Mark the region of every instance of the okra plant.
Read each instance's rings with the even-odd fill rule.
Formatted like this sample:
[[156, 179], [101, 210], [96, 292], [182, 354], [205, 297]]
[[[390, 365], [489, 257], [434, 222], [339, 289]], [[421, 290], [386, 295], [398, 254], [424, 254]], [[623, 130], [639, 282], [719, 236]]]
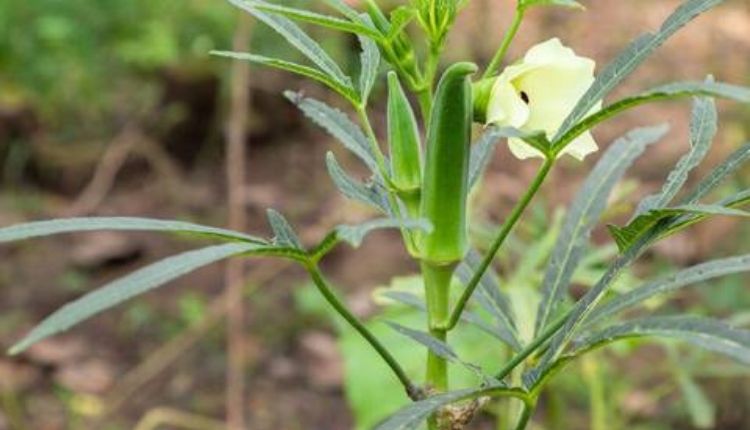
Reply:
[[[468, 0], [412, 0], [386, 12], [373, 0], [363, 0], [361, 11], [340, 0], [322, 0], [318, 6], [329, 8], [329, 14], [258, 0], [228, 0], [278, 32], [309, 61], [305, 64], [241, 52], [214, 52], [219, 56], [268, 66], [315, 80], [340, 95], [349, 107], [345, 112], [297, 92], [286, 92], [287, 98], [355, 155], [372, 173], [364, 183], [347, 173], [331, 152], [325, 161], [332, 180], [344, 196], [371, 207], [381, 216], [363, 224], [337, 226], [317, 244], [305, 246], [282, 215], [269, 209], [272, 239], [185, 222], [135, 218], [78, 218], [34, 222], [0, 229], [0, 243], [65, 232], [100, 230], [144, 230], [200, 236], [219, 243], [178, 255], [137, 271], [69, 303], [43, 321], [9, 351], [14, 354], [103, 311], [205, 265], [228, 258], [278, 257], [302, 264], [327, 303], [382, 359], [396, 378], [412, 401], [376, 426], [379, 430], [420, 428], [463, 429], [492, 398], [514, 398], [520, 407], [508, 409], [516, 429], [527, 428], [544, 387], [574, 359], [612, 342], [637, 337], [671, 337], [750, 365], [750, 333], [715, 319], [686, 315], [621, 318], [617, 315], [653, 297], [720, 276], [750, 270], [750, 255], [719, 259], [682, 270], [619, 295], [612, 292], [612, 284], [655, 243], [713, 216], [749, 216], [741, 207], [750, 201], [750, 189], [705, 202], [720, 183], [750, 159], [750, 143], [746, 143], [685, 192], [688, 175], [702, 162], [717, 132], [716, 97], [750, 105], [750, 89], [706, 78], [665, 84], [619, 100], [604, 102], [608, 95], [671, 36], [699, 15], [721, 4], [723, 0], [685, 0], [655, 31], [642, 34], [597, 73], [593, 60], [579, 56], [556, 37], [537, 44], [519, 61], [505, 57], [528, 9], [539, 7], [583, 8], [575, 0], [517, 0], [513, 20], [490, 63], [484, 67], [466, 61], [445, 65], [440, 61], [454, 22]], [[633, 161], [668, 132], [667, 125], [649, 125], [632, 130], [611, 144], [594, 165], [563, 220], [540, 281], [538, 302], [528, 315], [516, 315], [502, 286], [493, 281], [493, 260], [560, 158], [569, 155], [590, 166], [588, 155], [600, 149], [589, 131], [620, 113], [646, 103], [693, 97], [688, 152], [679, 160], [659, 191], [644, 198], [626, 224], [608, 227], [617, 250], [584, 295], [574, 301], [569, 291], [575, 273], [589, 249], [589, 237], [605, 210], [611, 193]], [[389, 326], [427, 349], [422, 375], [406, 370], [392, 352], [340, 299], [318, 265], [342, 241], [357, 247], [373, 229], [398, 229], [408, 254], [421, 266], [422, 295], [390, 294], [390, 298], [425, 311], [423, 327]], [[480, 255], [469, 238], [468, 195], [478, 183], [497, 143], [505, 140], [516, 158], [542, 160], [538, 172]], [[361, 45], [361, 65], [357, 78], [348, 75], [297, 22], [356, 35]], [[452, 331], [472, 324], [510, 352], [496, 358], [491, 369], [462, 360], [453, 349]], [[379, 77], [387, 87], [387, 130], [377, 134], [371, 125], [368, 100]], [[480, 376], [476, 386], [456, 388], [448, 376], [449, 366], [465, 366]]]

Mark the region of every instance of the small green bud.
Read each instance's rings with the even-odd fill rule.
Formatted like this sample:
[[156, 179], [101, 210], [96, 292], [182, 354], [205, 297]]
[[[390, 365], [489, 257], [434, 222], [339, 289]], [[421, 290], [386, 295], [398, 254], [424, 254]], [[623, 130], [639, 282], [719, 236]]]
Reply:
[[477, 66], [471, 63], [455, 63], [446, 70], [438, 85], [427, 135], [427, 151], [421, 205], [421, 215], [432, 222], [433, 228], [431, 233], [423, 235], [420, 248], [423, 259], [436, 264], [450, 264], [462, 260], [467, 248], [467, 232], [466, 219], [468, 184], [468, 173], [472, 117], [472, 89], [469, 76], [477, 71]]

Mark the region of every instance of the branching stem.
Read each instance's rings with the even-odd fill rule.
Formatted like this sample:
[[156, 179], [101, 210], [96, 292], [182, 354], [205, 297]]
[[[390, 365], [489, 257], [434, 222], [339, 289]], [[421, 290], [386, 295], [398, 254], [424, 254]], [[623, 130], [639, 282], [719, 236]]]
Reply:
[[317, 264], [308, 261], [306, 268], [317, 288], [334, 310], [346, 320], [376, 351], [391, 369], [406, 391], [408, 396], [413, 400], [417, 400], [422, 397], [420, 388], [414, 385], [401, 366], [388, 350], [374, 335], [346, 306], [336, 295], [327, 281], [326, 281]]
[[483, 79], [490, 78], [497, 73], [507, 52], [510, 45], [519, 29], [525, 14], [525, 6], [517, 6], [511, 26], [507, 29], [500, 46], [491, 61], [483, 75]]
[[540, 188], [554, 164], [554, 158], [546, 158], [542, 166], [527, 191], [517, 203], [502, 227], [487, 253], [464, 290], [455, 307], [445, 328], [450, 331], [454, 328], [460, 319], [465, 307], [489, 266], [490, 266], [497, 252], [508, 236], [524, 211]]

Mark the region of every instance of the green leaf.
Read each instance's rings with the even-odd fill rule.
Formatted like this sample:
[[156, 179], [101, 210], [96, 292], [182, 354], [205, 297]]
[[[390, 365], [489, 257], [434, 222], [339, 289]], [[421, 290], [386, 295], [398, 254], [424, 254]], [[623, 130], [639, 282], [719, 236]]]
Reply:
[[380, 33], [371, 25], [366, 25], [359, 21], [352, 21], [304, 10], [258, 0], [233, 0], [235, 4], [242, 3], [246, 4], [248, 8], [253, 8], [273, 14], [284, 16], [288, 18], [317, 25], [334, 30], [342, 31], [370, 37], [381, 37]]
[[352, 20], [355, 21], [359, 19], [359, 12], [355, 9], [350, 6], [342, 0], [322, 0], [328, 5], [336, 10], [343, 15]]
[[541, 332], [561, 301], [567, 293], [572, 276], [581, 259], [591, 233], [605, 208], [612, 190], [635, 160], [642, 154], [646, 147], [662, 138], [668, 130], [667, 126], [660, 126], [634, 129], [614, 143], [601, 158], [580, 189], [573, 201], [547, 267], [542, 285], [542, 297], [539, 307], [535, 328], [536, 333]]
[[[721, 205], [692, 204], [669, 208], [655, 209], [639, 216], [625, 227], [608, 226], [610, 233], [621, 251], [626, 249], [660, 223], [665, 226], [660, 235], [653, 239], [662, 238], [675, 233], [690, 224], [702, 220], [711, 215], [735, 216], [746, 217], [750, 216], [748, 212]], [[686, 219], [686, 215], [693, 216]]]
[[533, 6], [560, 6], [572, 8], [577, 9], [585, 9], [585, 7], [578, 2], [574, 0], [520, 0], [519, 5], [525, 8]]
[[581, 324], [590, 314], [603, 297], [614, 281], [616, 281], [626, 267], [633, 263], [654, 239], [659, 235], [663, 228], [661, 225], [657, 225], [631, 245], [622, 251], [609, 266], [598, 282], [581, 297], [569, 313], [563, 326], [551, 339], [550, 344], [539, 365], [527, 373], [528, 385], [534, 385], [539, 378], [543, 378], [544, 370], [554, 365], [564, 349], [573, 337]]
[[239, 241], [263, 244], [268, 243], [261, 238], [230, 230], [179, 221], [165, 220], [131, 217], [86, 217], [82, 218], [69, 218], [31, 222], [8, 227], [0, 228], [0, 243], [64, 233], [104, 230], [143, 231], [154, 231], [191, 234], [227, 240]]
[[600, 101], [627, 77], [659, 47], [676, 32], [700, 14], [720, 4], [724, 0], [686, 0], [664, 22], [659, 30], [655, 33], [646, 33], [635, 40], [620, 54], [599, 73], [595, 81], [589, 89], [582, 97], [562, 125], [552, 141], [556, 141], [572, 127], [587, 115], [595, 106]]
[[686, 81], [663, 85], [644, 92], [640, 94], [619, 100], [588, 116], [572, 127], [562, 136], [553, 142], [553, 149], [559, 153], [571, 142], [583, 133], [606, 120], [611, 118], [622, 112], [647, 103], [665, 100], [670, 100], [692, 96], [723, 98], [743, 103], [750, 103], [750, 88], [723, 83], [707, 81], [702, 82], [694, 81]]
[[377, 426], [374, 430], [411, 430], [416, 429], [433, 413], [443, 407], [458, 402], [483, 397], [492, 397], [505, 396], [525, 399], [527, 395], [525, 391], [515, 388], [510, 388], [502, 384], [497, 383], [486, 387], [458, 390], [433, 396], [406, 406]]
[[354, 247], [359, 247], [365, 236], [374, 231], [384, 229], [399, 229], [420, 230], [424, 232], [429, 232], [432, 228], [427, 220], [417, 220], [386, 218], [372, 220], [356, 225], [339, 225], [335, 230], [338, 239], [345, 241]]
[[[426, 305], [423, 299], [414, 294], [402, 291], [388, 291], [383, 293], [383, 296], [387, 298], [426, 313]], [[498, 329], [487, 323], [479, 316], [471, 311], [465, 310], [461, 316], [461, 320], [473, 325], [493, 337], [506, 343], [509, 341], [502, 337], [498, 334]]]
[[272, 209], [267, 209], [267, 217], [274, 234], [273, 242], [275, 246], [288, 247], [299, 250], [304, 250], [304, 248], [296, 233], [286, 219], [278, 212]]
[[333, 108], [322, 102], [309, 97], [305, 97], [298, 93], [287, 91], [284, 95], [300, 109], [314, 122], [324, 129], [355, 155], [376, 175], [379, 170], [375, 155], [374, 155], [366, 137], [360, 128], [349, 119], [347, 115], [337, 109]]
[[549, 154], [551, 149], [551, 144], [548, 140], [544, 132], [527, 132], [511, 127], [500, 127], [490, 126], [482, 135], [476, 143], [472, 145], [471, 153], [469, 163], [469, 184], [471, 188], [476, 184], [483, 173], [493, 154], [496, 146], [500, 139], [507, 138], [519, 138], [539, 150], [544, 154]]
[[[362, 47], [362, 51], [360, 55], [361, 63], [361, 71], [359, 80], [360, 100], [364, 103], [368, 100], [378, 74], [381, 58], [379, 48], [375, 41], [368, 37], [360, 36], [358, 38]], [[365, 15], [364, 16], [368, 18], [361, 18], [364, 20], [370, 18]]]
[[336, 63], [322, 48], [316, 41], [309, 36], [292, 21], [282, 16], [267, 14], [256, 7], [257, 1], [239, 0], [227, 0], [234, 5], [248, 12], [267, 25], [282, 36], [293, 46], [315, 64], [328, 76], [342, 87], [353, 88], [352, 83], [350, 78], [344, 74]]
[[683, 204], [695, 203], [710, 192], [728, 176], [733, 173], [746, 162], [750, 159], [750, 143], [749, 141], [731, 154], [696, 186], [695, 190], [688, 194], [681, 202]]
[[201, 267], [229, 257], [253, 252], [265, 246], [253, 244], [233, 243], [208, 247], [173, 256], [129, 274], [125, 277], [104, 286], [64, 306], [45, 319], [20, 341], [10, 349], [9, 354], [17, 354], [43, 339], [63, 331], [99, 313], [138, 295], [142, 294]]
[[249, 61], [261, 65], [275, 68], [313, 79], [322, 83], [335, 91], [347, 99], [353, 102], [358, 100], [358, 95], [350, 86], [342, 85], [328, 75], [317, 69], [284, 60], [257, 55], [253, 54], [227, 51], [211, 51], [212, 56], [213, 55], [240, 60]]
[[[697, 98], [694, 104], [691, 122], [690, 149], [688, 153], [682, 157], [675, 167], [669, 174], [665, 183], [659, 193], [647, 197], [639, 205], [634, 216], [628, 224], [621, 228], [610, 226], [610, 232], [621, 250], [626, 248], [648, 229], [670, 217], [690, 212], [701, 213], [701, 208], [694, 205], [677, 208], [666, 208], [686, 182], [690, 171], [699, 165], [707, 153], [717, 130], [717, 114], [714, 102], [708, 98]], [[704, 214], [724, 211], [718, 208], [704, 208]]]
[[429, 333], [409, 328], [400, 324], [390, 321], [385, 321], [386, 324], [399, 333], [426, 347], [438, 356], [450, 362], [457, 363], [460, 361], [457, 355], [449, 345], [433, 337]]
[[328, 152], [326, 158], [326, 163], [329, 174], [335, 184], [341, 193], [348, 198], [360, 202], [377, 209], [387, 215], [392, 215], [392, 210], [388, 201], [387, 196], [377, 190], [375, 184], [363, 184], [350, 177], [342, 168], [336, 160], [332, 152]]
[[469, 185], [470, 189], [476, 185], [486, 169], [494, 153], [494, 150], [498, 142], [503, 137], [498, 135], [497, 128], [493, 126], [488, 128], [472, 146], [469, 164]]
[[[340, 331], [338, 339], [344, 361], [345, 393], [351, 408], [354, 421], [351, 430], [371, 430], [380, 422], [410, 402], [401, 384], [390, 375], [388, 367], [356, 331], [346, 325], [340, 317], [330, 311], [326, 313], [334, 318]], [[421, 346], [388, 327], [383, 321], [394, 321], [409, 327], [423, 327], [426, 323], [424, 311], [394, 303], [387, 303], [378, 313], [364, 323], [367, 327], [390, 351], [406, 372], [416, 381], [424, 377], [425, 361]], [[503, 347], [471, 324], [460, 324], [451, 333], [450, 346], [458, 356], [479, 364], [487, 370], [497, 365], [497, 358], [503, 354]], [[419, 305], [424, 306], [423, 299], [413, 297], [424, 293], [423, 279], [419, 274], [394, 278], [389, 286], [378, 290], [378, 296], [382, 297], [392, 292], [407, 292]], [[475, 373], [460, 366], [449, 366], [449, 379], [454, 389], [474, 387], [483, 382]], [[304, 293], [316, 293], [306, 288], [295, 291], [297, 297]], [[304, 294], [312, 300], [322, 301], [317, 294]]]
[[386, 321], [386, 324], [400, 334], [403, 335], [425, 347], [436, 355], [444, 359], [449, 362], [459, 364], [477, 375], [485, 381], [490, 380], [483, 372], [480, 366], [463, 361], [448, 344], [432, 336], [428, 333], [423, 331], [412, 329], [403, 325], [390, 321]]
[[365, 236], [374, 231], [384, 229], [419, 230], [425, 232], [429, 232], [432, 228], [431, 224], [427, 220], [421, 219], [416, 220], [410, 219], [384, 218], [378, 218], [354, 225], [340, 225], [336, 227], [311, 251], [310, 255], [312, 259], [320, 259], [338, 244], [343, 241], [356, 248], [360, 246]]
[[645, 198], [639, 205], [636, 211], [635, 217], [655, 209], [660, 209], [668, 205], [682, 188], [686, 181], [690, 172], [699, 165], [706, 155], [717, 132], [717, 113], [714, 101], [709, 98], [697, 98], [694, 104], [690, 128], [690, 151], [680, 159], [674, 170], [670, 172], [666, 181], [659, 193]]
[[750, 271], [750, 254], [720, 259], [699, 264], [663, 278], [653, 281], [614, 298], [608, 302], [596, 308], [586, 320], [586, 326], [591, 326], [606, 317], [610, 317], [622, 311], [633, 307], [655, 296], [675, 291], [688, 286], [703, 282], [723, 276]]
[[[515, 318], [512, 312], [509, 299], [500, 288], [497, 275], [492, 268], [487, 268], [479, 282], [478, 288], [471, 298], [477, 303], [497, 321], [497, 335], [514, 350], [521, 350], [521, 345], [515, 324]], [[456, 276], [464, 285], [468, 283], [480, 264], [482, 259], [478, 252], [470, 248], [463, 260], [456, 269]]]
[[664, 337], [678, 339], [689, 343], [695, 346], [728, 356], [746, 365], [750, 365], [750, 331], [734, 328], [720, 321], [692, 316], [663, 316], [639, 319], [614, 325], [596, 333], [591, 334], [578, 341], [573, 354], [579, 355], [590, 350], [619, 340], [642, 337]]

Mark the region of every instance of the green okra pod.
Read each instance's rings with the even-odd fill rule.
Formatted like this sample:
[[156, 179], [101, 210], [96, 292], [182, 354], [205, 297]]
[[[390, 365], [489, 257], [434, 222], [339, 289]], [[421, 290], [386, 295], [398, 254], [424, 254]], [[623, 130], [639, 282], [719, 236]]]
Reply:
[[389, 147], [391, 159], [392, 183], [397, 187], [398, 191], [404, 195], [418, 193], [421, 185], [421, 151], [418, 125], [412, 108], [395, 72], [388, 72], [388, 101], [387, 110]]
[[477, 71], [477, 66], [471, 63], [464, 62], [451, 65], [443, 75], [437, 87], [432, 113], [428, 127], [426, 157], [422, 187], [421, 216], [431, 221], [433, 228], [432, 232], [423, 236], [420, 248], [423, 260], [436, 264], [449, 264], [459, 262], [464, 256], [467, 246], [466, 207], [468, 188], [468, 172], [472, 118], [473, 112], [470, 75]]

